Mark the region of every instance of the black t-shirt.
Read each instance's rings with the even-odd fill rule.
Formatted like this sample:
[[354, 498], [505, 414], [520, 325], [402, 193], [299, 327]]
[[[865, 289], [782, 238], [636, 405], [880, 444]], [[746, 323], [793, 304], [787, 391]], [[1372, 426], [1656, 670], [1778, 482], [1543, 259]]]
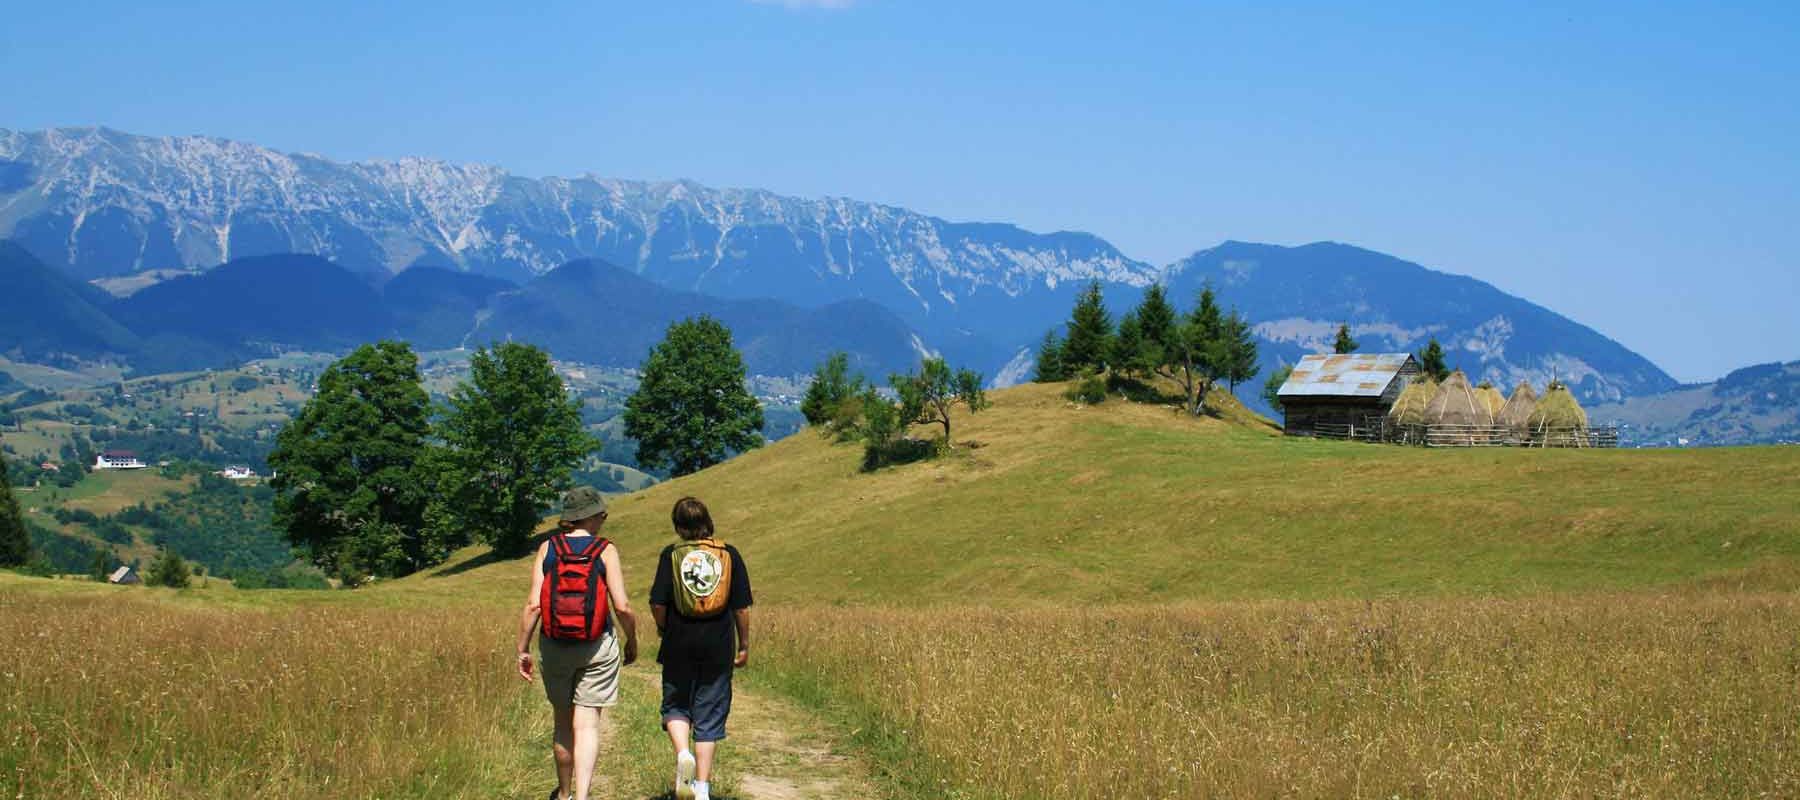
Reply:
[[736, 549], [729, 544], [725, 546], [731, 561], [731, 583], [726, 612], [711, 618], [697, 619], [684, 617], [676, 609], [673, 596], [673, 568], [670, 558], [676, 545], [671, 544], [660, 553], [656, 572], [650, 592], [650, 605], [665, 607], [667, 623], [663, 632], [658, 657], [659, 664], [674, 661], [713, 665], [730, 664], [736, 653], [734, 616], [731, 612], [750, 607], [753, 603], [750, 581], [743, 559]]

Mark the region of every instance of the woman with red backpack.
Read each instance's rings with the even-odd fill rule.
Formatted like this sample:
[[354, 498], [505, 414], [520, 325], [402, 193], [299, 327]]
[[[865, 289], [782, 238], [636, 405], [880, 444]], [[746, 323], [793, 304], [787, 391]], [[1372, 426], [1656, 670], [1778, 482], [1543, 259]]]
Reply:
[[[620, 668], [637, 660], [636, 620], [630, 609], [618, 549], [598, 534], [607, 517], [603, 495], [591, 487], [581, 486], [564, 494], [559, 530], [539, 547], [531, 562], [531, 587], [521, 616], [518, 643], [518, 675], [530, 682], [534, 665], [529, 647], [533, 631], [538, 631], [542, 678], [555, 718], [553, 748], [559, 781], [549, 800], [588, 800], [598, 750], [601, 709], [616, 705]], [[622, 629], [624, 642], [621, 650], [617, 629]]]

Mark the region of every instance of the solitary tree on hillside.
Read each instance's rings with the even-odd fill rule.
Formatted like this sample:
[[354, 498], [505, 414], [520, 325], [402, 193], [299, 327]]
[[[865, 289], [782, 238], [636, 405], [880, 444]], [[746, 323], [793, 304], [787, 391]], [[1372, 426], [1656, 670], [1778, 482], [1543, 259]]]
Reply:
[[1349, 354], [1359, 350], [1359, 343], [1352, 336], [1347, 324], [1340, 324], [1333, 345], [1333, 353], [1338, 354]]
[[452, 390], [436, 433], [442, 442], [439, 480], [442, 518], [452, 523], [452, 529], [438, 534], [446, 548], [462, 543], [455, 538], [475, 531], [500, 554], [524, 553], [539, 521], [540, 510], [551, 505], [570, 484], [572, 470], [601, 444], [581, 426], [581, 400], [569, 394], [544, 350], [523, 343], [504, 343], [476, 351], [470, 361], [470, 377]]
[[30, 559], [32, 548], [30, 535], [16, 498], [13, 493], [5, 460], [0, 457], [0, 566], [14, 567], [26, 564]]
[[1438, 341], [1434, 336], [1429, 341], [1427, 346], [1419, 356], [1421, 372], [1440, 384], [1449, 378], [1451, 371], [1446, 362], [1444, 350]]
[[268, 463], [276, 473], [270, 484], [275, 492], [273, 521], [290, 543], [304, 550], [318, 566], [344, 577], [371, 574], [390, 576], [406, 574], [440, 560], [443, 554], [425, 540], [423, 518], [431, 485], [421, 466], [427, 452], [429, 398], [422, 387], [415, 354], [405, 343], [388, 341], [363, 346], [326, 369], [319, 379], [318, 392], [279, 433]]
[[1033, 381], [1041, 383], [1061, 382], [1068, 379], [1069, 375], [1064, 363], [1063, 354], [1065, 344], [1054, 329], [1046, 333], [1037, 351]]
[[1106, 369], [1113, 329], [1112, 319], [1105, 308], [1099, 281], [1092, 281], [1079, 297], [1068, 325], [1068, 335], [1062, 350], [1064, 369], [1072, 375], [1084, 370], [1099, 371]]
[[845, 404], [860, 395], [865, 380], [861, 375], [851, 378], [849, 374], [848, 355], [842, 352], [834, 352], [815, 372], [801, 403], [801, 411], [810, 426], [823, 426], [836, 421]]
[[980, 375], [968, 369], [952, 370], [943, 358], [924, 359], [919, 373], [891, 376], [890, 383], [900, 398], [900, 418], [908, 424], [939, 424], [943, 427], [945, 447], [952, 447], [950, 413], [955, 404], [962, 403], [974, 414], [988, 407]]
[[639, 442], [637, 457], [640, 464], [653, 469], [666, 464], [676, 476], [689, 474], [721, 462], [733, 454], [762, 445], [763, 410], [745, 386], [745, 369], [741, 354], [734, 347], [729, 329], [712, 318], [703, 315], [672, 324], [643, 366], [640, 387], [628, 400], [624, 415], [625, 433]]

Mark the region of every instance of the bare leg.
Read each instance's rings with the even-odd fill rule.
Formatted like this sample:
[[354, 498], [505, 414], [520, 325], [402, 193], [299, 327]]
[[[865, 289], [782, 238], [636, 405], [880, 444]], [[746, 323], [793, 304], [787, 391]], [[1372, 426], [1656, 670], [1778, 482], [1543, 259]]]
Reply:
[[694, 749], [697, 761], [697, 780], [710, 782], [711, 770], [717, 746], [717, 742], [695, 742]]
[[559, 798], [567, 798], [572, 782], [572, 771], [574, 763], [573, 750], [574, 745], [573, 706], [554, 706], [554, 736], [553, 751], [557, 768]]
[[674, 719], [666, 722], [665, 727], [673, 746], [674, 751], [677, 755], [681, 752], [689, 750], [689, 737], [691, 729], [691, 725], [689, 721], [681, 719]]
[[574, 797], [578, 800], [588, 800], [593, 775], [598, 754], [600, 734], [599, 725], [601, 709], [576, 705], [573, 710], [574, 746]]

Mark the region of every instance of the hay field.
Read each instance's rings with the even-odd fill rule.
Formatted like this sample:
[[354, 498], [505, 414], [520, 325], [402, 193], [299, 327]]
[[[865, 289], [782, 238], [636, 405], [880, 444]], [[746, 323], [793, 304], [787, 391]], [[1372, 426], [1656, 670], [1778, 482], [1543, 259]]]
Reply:
[[[8, 797], [177, 798], [352, 798], [541, 797], [554, 782], [549, 753], [550, 723], [540, 684], [524, 684], [512, 672], [512, 631], [498, 608], [458, 606], [451, 600], [334, 592], [172, 591], [0, 576], [0, 785]], [[607, 768], [617, 790], [645, 796], [664, 779], [653, 697], [642, 691], [626, 693], [617, 735], [607, 743]]]

